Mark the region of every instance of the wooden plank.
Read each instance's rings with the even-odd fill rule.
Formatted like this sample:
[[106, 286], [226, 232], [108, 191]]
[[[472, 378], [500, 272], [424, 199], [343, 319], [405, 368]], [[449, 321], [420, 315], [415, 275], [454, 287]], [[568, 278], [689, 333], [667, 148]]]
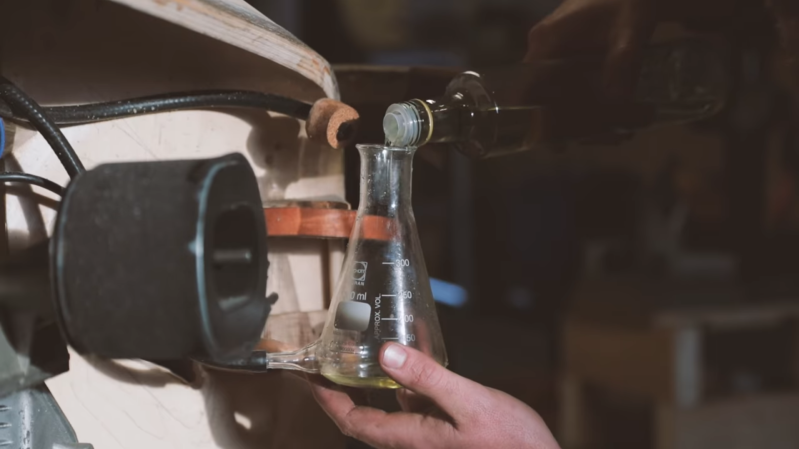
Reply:
[[789, 298], [778, 300], [753, 302], [746, 299], [742, 287], [732, 282], [724, 281], [691, 281], [627, 276], [623, 277], [581, 281], [575, 294], [575, 299], [570, 316], [592, 322], [641, 329], [653, 327], [678, 329], [688, 327], [711, 327], [717, 329], [730, 329], [769, 326], [782, 321], [799, 317], [799, 303]]
[[[579, 283], [574, 296], [575, 300], [569, 315], [588, 321], [632, 328], [648, 329], [655, 325], [661, 315], [673, 312], [678, 315], [683, 311], [702, 309], [723, 310], [729, 306], [743, 303], [743, 289], [731, 282], [712, 280], [683, 280], [668, 278], [631, 275], [611, 277], [585, 280]], [[668, 324], [672, 327], [694, 326], [693, 322], [675, 322]]]
[[794, 301], [786, 302], [772, 302], [741, 304], [734, 304], [711, 306], [685, 307], [678, 309], [659, 312], [655, 319], [655, 326], [666, 328], [676, 328], [690, 326], [702, 326], [722, 330], [726, 330], [757, 327], [776, 325], [786, 320], [799, 318], [799, 305]]
[[674, 359], [675, 350], [673, 334], [666, 330], [644, 330], [617, 328], [570, 321], [565, 325], [564, 346], [565, 355], [564, 359], [566, 374], [579, 378], [584, 383], [596, 385], [613, 390], [636, 394], [662, 401], [671, 402], [675, 396], [674, 374], [676, 371]]
[[787, 393], [736, 398], [712, 403], [689, 409], [665, 408], [658, 412], [656, 416], [659, 421], [655, 428], [662, 432], [672, 432], [672, 435], [661, 434], [658, 438], [661, 442], [655, 446], [659, 449], [704, 449], [713, 448], [736, 449], [789, 449], [799, 447], [799, 427], [796, 423], [799, 415], [799, 393]]
[[557, 439], [562, 447], [571, 449], [582, 448], [586, 446], [589, 441], [587, 425], [586, 421], [589, 417], [586, 408], [585, 398], [582, 385], [579, 379], [572, 375], [566, 375], [562, 380], [559, 386], [560, 414], [560, 418], [558, 424]]
[[243, 0], [110, 0], [205, 35], [255, 54], [301, 74], [323, 88], [328, 97], [338, 99], [339, 94], [336, 80], [327, 61], [273, 21], [263, 15]]
[[83, 358], [72, 352], [69, 373], [53, 378], [47, 382], [67, 416], [81, 441], [91, 443], [98, 449], [146, 448], [151, 449], [206, 449], [317, 448], [346, 449], [346, 440], [313, 398], [306, 383], [297, 376], [282, 372], [259, 375], [207, 371], [202, 386], [187, 386], [161, 368], [142, 361], [111, 361], [94, 358]]
[[676, 449], [675, 444], [676, 439], [675, 416], [678, 408], [673, 405], [669, 405], [659, 404], [655, 406], [654, 438], [653, 448], [658, 449]]

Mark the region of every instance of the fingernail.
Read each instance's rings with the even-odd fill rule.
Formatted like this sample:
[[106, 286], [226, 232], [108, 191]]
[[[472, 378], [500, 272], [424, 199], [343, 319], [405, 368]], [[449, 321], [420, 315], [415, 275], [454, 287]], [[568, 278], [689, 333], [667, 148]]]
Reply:
[[400, 346], [402, 345], [392, 344], [384, 351], [383, 358], [383, 364], [387, 367], [393, 369], [397, 369], [401, 368], [404, 364], [407, 358], [407, 352]]

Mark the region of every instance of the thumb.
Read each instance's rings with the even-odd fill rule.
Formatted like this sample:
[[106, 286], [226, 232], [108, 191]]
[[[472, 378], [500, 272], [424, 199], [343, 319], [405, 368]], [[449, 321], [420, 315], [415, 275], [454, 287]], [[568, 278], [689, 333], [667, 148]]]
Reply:
[[430, 357], [414, 349], [395, 343], [389, 343], [382, 348], [380, 359], [381, 366], [388, 375], [404, 387], [414, 392], [430, 399], [443, 411], [456, 420], [460, 417], [464, 417], [473, 404], [482, 386], [474, 382], [464, 378], [448, 370]]

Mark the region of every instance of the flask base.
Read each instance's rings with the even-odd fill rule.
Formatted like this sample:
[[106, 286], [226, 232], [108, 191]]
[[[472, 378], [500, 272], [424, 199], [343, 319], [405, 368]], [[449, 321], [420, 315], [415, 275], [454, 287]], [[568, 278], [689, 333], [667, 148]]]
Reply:
[[387, 376], [371, 377], [362, 377], [342, 374], [332, 369], [328, 370], [323, 369], [321, 373], [327, 379], [339, 385], [358, 388], [394, 389], [402, 388], [402, 386]]

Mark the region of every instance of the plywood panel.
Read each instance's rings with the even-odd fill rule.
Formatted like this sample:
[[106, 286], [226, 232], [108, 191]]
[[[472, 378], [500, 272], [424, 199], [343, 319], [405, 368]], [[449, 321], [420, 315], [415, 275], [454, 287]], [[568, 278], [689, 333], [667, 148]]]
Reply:
[[[279, 44], [291, 40], [288, 36], [265, 37], [278, 31], [240, 0], [186, 1], [27, 0], [3, 2], [3, 18], [11, 17], [0, 30], [0, 70], [44, 105], [72, 104], [199, 89], [248, 89], [285, 95], [308, 102], [338, 93], [326, 62], [306, 49], [298, 56]], [[197, 448], [343, 447], [340, 433], [313, 401], [303, 383], [291, 376], [210, 377], [209, 384], [196, 388], [176, 382], [169, 374], [138, 363], [132, 371], [114, 369], [74, 355], [69, 372], [47, 383], [81, 439], [103, 449], [145, 447], [154, 449]], [[301, 122], [259, 111], [182, 111], [69, 128], [65, 132], [88, 168], [115, 161], [205, 158], [240, 151], [253, 165], [264, 200], [319, 198], [340, 199], [344, 196], [342, 153], [306, 141]], [[298, 284], [295, 313], [324, 310], [329, 286], [328, 246], [321, 242], [315, 247], [272, 264], [284, 277], [279, 281]], [[48, 236], [58, 203], [47, 193], [21, 188], [9, 198], [7, 212], [12, 249], [20, 249]], [[17, 131], [7, 162], [11, 168], [31, 172], [65, 185], [67, 175], [43, 139], [31, 130]]]
[[329, 97], [338, 99], [338, 89], [328, 63], [323, 58], [281, 27], [268, 18], [264, 16], [243, 0], [110, 0], [138, 10], [253, 53], [265, 59], [270, 60], [301, 74], [323, 88]]

